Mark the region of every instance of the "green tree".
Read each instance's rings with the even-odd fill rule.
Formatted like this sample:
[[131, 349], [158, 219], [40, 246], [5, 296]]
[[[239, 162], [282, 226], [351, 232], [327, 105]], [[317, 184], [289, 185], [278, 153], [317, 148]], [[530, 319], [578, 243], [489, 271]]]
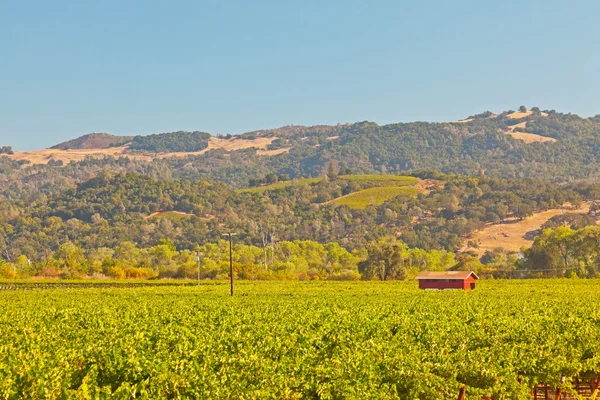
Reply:
[[330, 181], [334, 181], [338, 176], [335, 165], [334, 165], [333, 161], [331, 161], [328, 166], [327, 177], [328, 177]]
[[66, 242], [60, 246], [54, 255], [55, 260], [57, 261], [57, 265], [66, 273], [70, 274], [87, 272], [86, 260], [84, 254], [84, 249], [70, 242]]
[[405, 266], [406, 258], [406, 248], [405, 244], [394, 239], [383, 238], [368, 243], [366, 247], [368, 255], [366, 259], [359, 264], [359, 270], [367, 280], [375, 278], [382, 280], [395, 279], [406, 279], [406, 270]]

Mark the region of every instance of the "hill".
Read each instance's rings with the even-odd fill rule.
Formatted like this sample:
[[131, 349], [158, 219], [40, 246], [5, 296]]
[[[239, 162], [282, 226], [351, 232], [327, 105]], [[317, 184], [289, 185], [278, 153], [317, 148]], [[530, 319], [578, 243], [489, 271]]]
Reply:
[[209, 133], [195, 131], [192, 132], [179, 131], [175, 132], [149, 135], [145, 136], [138, 136], [134, 137], [129, 147], [130, 151], [136, 151], [162, 153], [195, 152], [203, 150], [208, 147], [208, 142], [211, 136]]
[[472, 240], [476, 242], [477, 246], [473, 248], [466, 244], [462, 249], [474, 252], [480, 256], [484, 255], [486, 251], [492, 251], [498, 248], [511, 252], [520, 252], [522, 248], [529, 248], [533, 243], [534, 238], [540, 233], [543, 225], [554, 217], [568, 214], [585, 215], [589, 210], [589, 204], [583, 204], [581, 208], [575, 209], [562, 207], [543, 211], [536, 213], [525, 219], [521, 220], [516, 219], [497, 224], [492, 224], [473, 234]]
[[92, 133], [64, 142], [51, 147], [51, 149], [60, 150], [75, 150], [98, 149], [105, 149], [122, 146], [132, 141], [133, 137], [131, 136], [116, 136], [105, 133]]
[[415, 177], [355, 175], [305, 181], [282, 182], [278, 187], [260, 191], [235, 191], [223, 183], [177, 179], [157, 179], [134, 173], [102, 173], [78, 185], [34, 198], [27, 194], [28, 190], [21, 191], [21, 199], [0, 201], [0, 248], [18, 248], [32, 257], [39, 258], [45, 251], [56, 250], [61, 243], [72, 241], [86, 248], [113, 247], [122, 240], [134, 241], [141, 246], [154, 245], [160, 238], [169, 238], [179, 248], [192, 248], [199, 242], [218, 240], [223, 229], [227, 228], [239, 233], [239, 241], [258, 246], [263, 229], [274, 230], [281, 240], [313, 240], [323, 243], [336, 241], [350, 249], [359, 248], [375, 237], [398, 237], [411, 247], [457, 251], [469, 236], [489, 225], [517, 218], [524, 218], [538, 212], [558, 207], [568, 201], [575, 203], [585, 200], [600, 198], [600, 191], [596, 185], [558, 185], [542, 181], [437, 175], [438, 180], [431, 180], [432, 173], [417, 173]]
[[329, 203], [339, 205], [344, 205], [354, 209], [365, 209], [368, 205], [376, 206], [380, 205], [387, 201], [395, 198], [401, 196], [416, 197], [419, 192], [417, 189], [410, 187], [384, 186], [361, 190], [357, 192], [349, 194], [333, 200]]
[[81, 161], [85, 158], [127, 157], [132, 160], [147, 161], [166, 159], [161, 164], [161, 170], [169, 169], [170, 176], [194, 180], [205, 179], [222, 181], [235, 188], [247, 187], [251, 179], [256, 179], [270, 173], [277, 175], [285, 174], [293, 178], [321, 176], [331, 162], [335, 163], [338, 168], [361, 174], [399, 173], [417, 169], [435, 169], [445, 173], [468, 175], [484, 175], [506, 178], [533, 178], [561, 182], [580, 180], [600, 180], [600, 117], [589, 118], [534, 108], [524, 111], [507, 111], [495, 114], [488, 112], [472, 116], [461, 122], [436, 123], [420, 122], [381, 125], [371, 122], [326, 126], [290, 126], [274, 129], [250, 132], [238, 136], [214, 137], [202, 132], [179, 132], [135, 137], [130, 145], [110, 153], [92, 149], [74, 149], [58, 154], [16, 153], [8, 157], [18, 161], [36, 163]]
[[[264, 256], [262, 248], [275, 237], [282, 276], [298, 276], [294, 267], [300, 263], [325, 274], [345, 259], [361, 271], [378, 267], [389, 252], [401, 251], [391, 262], [403, 264], [402, 269], [432, 265], [480, 271], [491, 268], [497, 272], [520, 265], [508, 246], [499, 252], [496, 248], [504, 242], [492, 238], [493, 248], [483, 242], [478, 257], [469, 254], [470, 241], [496, 227], [528, 227], [535, 230], [567, 202], [579, 207], [583, 202], [600, 199], [600, 184], [558, 184], [534, 179], [509, 179], [447, 175], [432, 171], [414, 171], [411, 176], [389, 175], [337, 175], [330, 169], [327, 176], [290, 180], [288, 176], [268, 177], [275, 183], [246, 190], [234, 190], [223, 183], [203, 180], [174, 179], [167, 176], [166, 161], [107, 160], [86, 160], [63, 167], [41, 165], [39, 180], [24, 178], [21, 186], [4, 186], [0, 203], [0, 275], [11, 276], [19, 264], [22, 271], [32, 259], [38, 274], [49, 265], [71, 272], [72, 259], [81, 260], [73, 271], [101, 271], [122, 276], [112, 269], [117, 259], [130, 277], [142, 272], [165, 277], [175, 273], [190, 274], [175, 267], [181, 262], [194, 264], [191, 252], [199, 248], [219, 259], [224, 246], [220, 241], [224, 231], [237, 232], [236, 262], [245, 268]], [[580, 257], [597, 236], [593, 218], [581, 218], [569, 222], [588, 230], [571, 235]], [[525, 260], [535, 268], [542, 268], [548, 260], [556, 260], [555, 247], [535, 248], [536, 260]], [[67, 171], [82, 182], [72, 187], [67, 180], [49, 184], [54, 171]], [[145, 173], [111, 172], [110, 168], [126, 170], [135, 166]], [[564, 228], [565, 219], [552, 219], [552, 227]], [[4, 158], [0, 164], [0, 171], [14, 167]], [[594, 271], [586, 267], [581, 276], [594, 276]], [[254, 272], [245, 269], [245, 277], [252, 277]], [[558, 246], [556, 239], [543, 242]], [[19, 169], [14, 173], [25, 174], [28, 169]], [[49, 270], [50, 276], [57, 276], [56, 270]], [[540, 222], [531, 228], [531, 220]], [[479, 256], [489, 267], [482, 266]]]

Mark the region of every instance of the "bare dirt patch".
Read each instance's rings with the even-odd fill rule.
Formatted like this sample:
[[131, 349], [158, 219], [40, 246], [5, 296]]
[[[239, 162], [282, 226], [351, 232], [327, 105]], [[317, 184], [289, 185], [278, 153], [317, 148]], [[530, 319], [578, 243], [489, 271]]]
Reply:
[[103, 149], [80, 149], [66, 150], [50, 149], [38, 150], [30, 152], [21, 152], [17, 151], [9, 157], [17, 161], [24, 160], [28, 160], [32, 164], [47, 164], [51, 161], [62, 161], [65, 165], [73, 161], [77, 162], [82, 161], [87, 157], [99, 159], [110, 157], [119, 157], [126, 156], [133, 159], [151, 161], [153, 157], [145, 155], [125, 153], [127, 146], [113, 148]]
[[437, 189], [443, 185], [443, 182], [438, 180], [428, 179], [419, 179], [418, 183], [413, 186], [422, 193], [427, 194], [429, 194], [431, 190]]
[[281, 149], [269, 150], [258, 150], [257, 153], [258, 155], [267, 156], [272, 156], [281, 154], [289, 152], [291, 148], [279, 148]]
[[541, 212], [521, 221], [517, 220], [513, 220], [498, 224], [490, 225], [482, 230], [475, 233], [470, 240], [475, 240], [479, 245], [479, 249], [467, 248], [466, 243], [460, 251], [473, 251], [480, 256], [484, 254], [487, 250], [492, 250], [496, 248], [502, 248], [507, 251], [514, 252], [519, 252], [522, 247], [529, 247], [533, 244], [533, 239], [541, 228], [542, 225], [554, 216], [566, 213], [581, 214], [586, 214], [589, 210], [590, 204], [585, 202], [579, 210], [570, 208], [567, 204], [563, 209], [554, 209]]
[[508, 118], [513, 119], [520, 119], [531, 115], [534, 113], [530, 110], [528, 110], [524, 112], [515, 112], [508, 114], [507, 115]]
[[207, 148], [200, 151], [194, 152], [166, 153], [157, 155], [158, 158], [183, 157], [193, 155], [201, 155], [211, 150], [222, 149], [226, 151], [235, 151], [250, 148], [254, 148], [266, 151], [268, 145], [270, 145], [277, 137], [260, 137], [252, 140], [248, 139], [233, 138], [229, 139], [222, 139], [214, 137], [210, 137]]
[[526, 128], [527, 122], [523, 122], [516, 124], [509, 127], [508, 130], [503, 132], [504, 133], [512, 136], [513, 138], [518, 139], [523, 141], [527, 144], [538, 142], [542, 143], [545, 142], [554, 142], [558, 141], [555, 138], [547, 137], [535, 134], [517, 131], [517, 129], [521, 130]]
[[[510, 114], [507, 114], [507, 117], [513, 119], [519, 119], [527, 117], [533, 114], [533, 111], [529, 110], [528, 110], [524, 112], [514, 112]], [[539, 113], [544, 117], [548, 116], [548, 114], [544, 112]]]

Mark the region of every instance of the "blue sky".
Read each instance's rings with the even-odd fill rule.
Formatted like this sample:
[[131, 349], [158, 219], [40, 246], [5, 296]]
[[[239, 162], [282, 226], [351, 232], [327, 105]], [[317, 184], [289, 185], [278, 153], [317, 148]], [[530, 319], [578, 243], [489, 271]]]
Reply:
[[600, 113], [600, 54], [598, 50], [600, 1], [392, 1], [314, 0], [294, 1], [60, 1], [4, 0], [0, 2], [0, 144], [25, 150], [46, 147], [93, 131], [124, 135], [156, 133], [179, 130], [200, 130], [215, 133], [236, 133], [291, 124], [330, 124], [368, 120], [380, 123], [421, 120], [452, 121], [489, 109], [498, 112], [524, 104], [590, 116]]

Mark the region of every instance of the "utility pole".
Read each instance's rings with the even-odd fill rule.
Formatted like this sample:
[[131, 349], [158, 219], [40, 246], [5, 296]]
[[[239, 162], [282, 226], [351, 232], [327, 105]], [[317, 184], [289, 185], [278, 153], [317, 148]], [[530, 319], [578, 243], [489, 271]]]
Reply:
[[228, 233], [223, 234], [223, 236], [228, 236], [229, 240], [230, 260], [230, 293], [232, 297], [234, 294], [234, 282], [233, 273], [232, 252], [232, 236], [238, 235], [235, 233], [230, 232]]
[[270, 234], [271, 248], [271, 268], [273, 268], [274, 262], [274, 233], [273, 230]]
[[198, 250], [196, 259], [197, 263], [197, 275], [198, 287], [200, 284], [200, 266], [201, 258], [203, 255], [203, 253], [199, 251]]
[[268, 238], [268, 233], [266, 232], [262, 232], [262, 239], [264, 258], [264, 270], [267, 271], [267, 258]]

